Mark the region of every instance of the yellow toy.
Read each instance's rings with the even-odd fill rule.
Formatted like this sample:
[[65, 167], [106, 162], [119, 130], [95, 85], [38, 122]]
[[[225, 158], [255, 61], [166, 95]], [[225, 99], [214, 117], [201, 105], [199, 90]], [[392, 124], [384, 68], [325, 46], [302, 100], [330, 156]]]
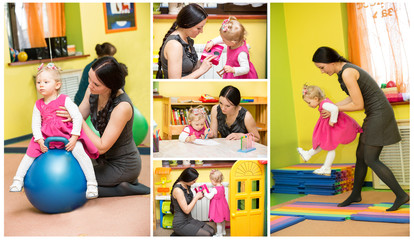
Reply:
[[232, 167], [230, 174], [230, 194], [229, 198], [230, 200], [230, 230], [231, 236], [264, 236], [265, 212], [265, 172], [265, 168], [263, 164], [259, 163], [259, 161], [239, 160]]
[[165, 167], [160, 167], [155, 169], [155, 174], [160, 175], [161, 175], [160, 182], [155, 182], [155, 185], [161, 185], [161, 187], [157, 188], [157, 192], [163, 194], [161, 195], [165, 195], [169, 193], [170, 192], [170, 188], [165, 185], [170, 182], [172, 181], [167, 179], [166, 175], [167, 176], [170, 174], [171, 170], [171, 168]]

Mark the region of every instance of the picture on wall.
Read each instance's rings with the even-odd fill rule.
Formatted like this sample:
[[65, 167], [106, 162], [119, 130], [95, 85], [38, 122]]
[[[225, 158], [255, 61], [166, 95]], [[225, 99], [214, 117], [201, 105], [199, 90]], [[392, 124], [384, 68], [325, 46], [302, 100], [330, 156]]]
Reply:
[[105, 29], [106, 33], [111, 33], [125, 31], [131, 31], [137, 29], [136, 22], [136, 18], [135, 3], [123, 3], [118, 2], [114, 3], [103, 3], [104, 7], [105, 25]]

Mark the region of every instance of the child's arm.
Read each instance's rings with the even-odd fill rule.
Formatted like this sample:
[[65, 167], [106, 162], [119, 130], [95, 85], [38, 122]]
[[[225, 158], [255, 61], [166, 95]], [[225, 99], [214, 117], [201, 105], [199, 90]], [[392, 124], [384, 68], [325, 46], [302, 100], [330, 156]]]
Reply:
[[41, 130], [41, 114], [40, 112], [35, 105], [33, 110], [32, 119], [32, 132], [34, 137], [34, 141], [38, 143], [40, 146], [41, 151], [44, 153], [48, 151], [48, 149], [44, 144], [44, 139]]
[[338, 107], [334, 104], [326, 102], [322, 106], [323, 109], [328, 111], [332, 114], [330, 114], [330, 118], [329, 125], [331, 126], [335, 126], [333, 125], [337, 122], [338, 112]]
[[65, 102], [65, 107], [72, 118], [73, 126], [71, 133], [71, 138], [69, 139], [69, 143], [65, 146], [67, 151], [71, 151], [73, 150], [80, 135], [82, 124], [83, 118], [76, 104], [74, 102], [73, 103], [69, 97], [66, 97]]
[[217, 194], [217, 190], [216, 188], [212, 188], [208, 194], [206, 190], [203, 190], [204, 196], [205, 197], [210, 200], [214, 197], [215, 194]]
[[[193, 135], [191, 136], [189, 135], [190, 131], [189, 127], [185, 127], [179, 136], [179, 141], [182, 142], [193, 142], [195, 140], [195, 136]], [[191, 138], [194, 137], [194, 139]]]
[[219, 36], [207, 42], [206, 46], [205, 47], [206, 51], [208, 51], [215, 45], [223, 43], [223, 41], [221, 37], [222, 36]]
[[250, 70], [249, 62], [247, 54], [248, 53], [242, 52], [238, 55], [238, 62], [240, 66], [241, 67], [233, 67], [226, 65], [224, 68], [225, 72], [228, 72], [233, 73], [233, 74], [235, 77], [247, 74]]

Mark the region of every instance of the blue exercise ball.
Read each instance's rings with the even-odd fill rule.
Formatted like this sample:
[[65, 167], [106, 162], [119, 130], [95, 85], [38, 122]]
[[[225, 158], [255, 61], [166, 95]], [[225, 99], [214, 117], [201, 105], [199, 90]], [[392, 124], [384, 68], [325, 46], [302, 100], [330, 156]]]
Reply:
[[[26, 196], [33, 206], [39, 210], [46, 213], [61, 213], [71, 211], [83, 205], [87, 200], [85, 195], [87, 186], [84, 174], [78, 162], [71, 153], [63, 149], [49, 149], [47, 152], [36, 158], [27, 172], [24, 181], [24, 188]], [[45, 140], [45, 145], [49, 148], [49, 142], [63, 142], [66, 146], [68, 140], [62, 137], [50, 137]]]

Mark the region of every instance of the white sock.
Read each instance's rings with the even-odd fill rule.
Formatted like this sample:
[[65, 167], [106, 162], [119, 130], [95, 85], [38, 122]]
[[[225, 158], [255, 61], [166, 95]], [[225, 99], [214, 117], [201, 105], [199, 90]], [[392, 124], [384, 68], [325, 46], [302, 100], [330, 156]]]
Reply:
[[324, 164], [323, 164], [322, 168], [326, 169], [330, 169], [332, 165], [335, 158], [335, 150], [330, 150], [332, 151], [328, 151]]
[[216, 235], [221, 235], [223, 231], [223, 228], [222, 223], [216, 223], [217, 227], [217, 230]]

